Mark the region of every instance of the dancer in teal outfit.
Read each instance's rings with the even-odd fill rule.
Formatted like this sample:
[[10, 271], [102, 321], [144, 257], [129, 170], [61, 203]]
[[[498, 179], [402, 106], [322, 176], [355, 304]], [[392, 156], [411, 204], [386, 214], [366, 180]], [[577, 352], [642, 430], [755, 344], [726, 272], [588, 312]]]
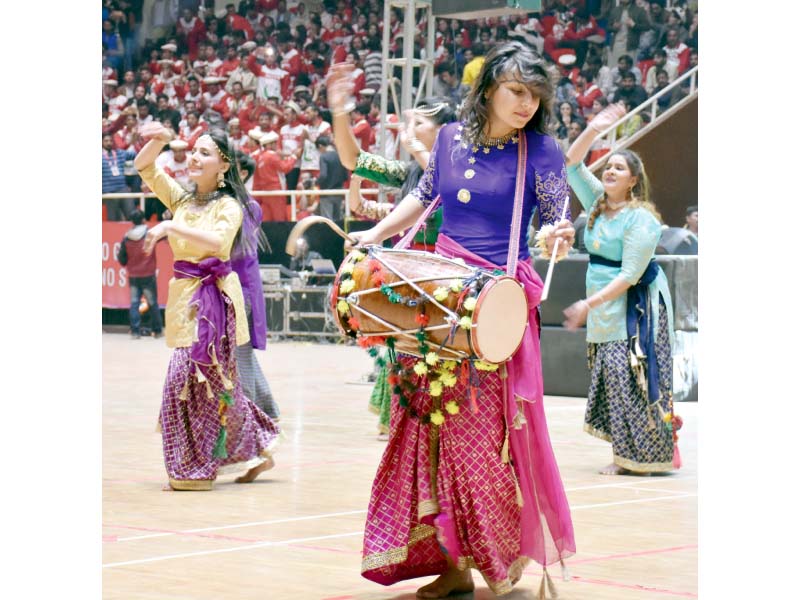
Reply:
[[649, 197], [649, 184], [640, 156], [629, 150], [616, 151], [609, 158], [599, 181], [582, 161], [598, 133], [609, 127], [626, 113], [622, 105], [611, 105], [595, 117], [590, 125], [576, 140], [567, 152], [567, 180], [589, 216], [584, 241], [591, 258], [586, 277], [587, 296], [567, 308], [565, 326], [574, 331], [586, 322], [589, 363], [591, 374], [584, 428], [589, 434], [612, 443], [613, 462], [600, 473], [611, 475], [634, 473], [645, 474], [668, 471], [681, 467], [676, 438], [681, 419], [674, 417], [672, 399], [672, 303], [665, 274], [653, 259], [661, 233], [661, 218]]

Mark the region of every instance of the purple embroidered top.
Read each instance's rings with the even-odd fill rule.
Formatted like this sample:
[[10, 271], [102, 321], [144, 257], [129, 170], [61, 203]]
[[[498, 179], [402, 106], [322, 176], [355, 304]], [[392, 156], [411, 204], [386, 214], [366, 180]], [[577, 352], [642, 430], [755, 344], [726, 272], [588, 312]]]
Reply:
[[[441, 232], [453, 239], [472, 252], [497, 265], [506, 265], [516, 180], [518, 145], [515, 137], [502, 146], [490, 147], [487, 154], [483, 146], [475, 146], [462, 139], [463, 123], [451, 123], [441, 128], [431, 153], [429, 163], [416, 189], [411, 192], [425, 207], [440, 194], [443, 210]], [[564, 157], [559, 145], [552, 137], [532, 131], [524, 131], [527, 138], [527, 166], [522, 221], [525, 226], [520, 231], [519, 260], [525, 260], [530, 256], [527, 242], [527, 230], [535, 209], [539, 211], [540, 226], [558, 221], [565, 201], [569, 198]], [[571, 218], [568, 208], [566, 218]]]

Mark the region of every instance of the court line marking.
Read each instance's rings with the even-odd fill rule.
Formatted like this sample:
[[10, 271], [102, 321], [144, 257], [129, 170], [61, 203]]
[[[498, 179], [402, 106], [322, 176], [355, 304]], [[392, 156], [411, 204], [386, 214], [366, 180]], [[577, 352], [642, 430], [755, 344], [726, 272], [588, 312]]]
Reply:
[[359, 536], [363, 535], [363, 531], [353, 532], [323, 536], [319, 536], [279, 541], [269, 541], [223, 549], [177, 554], [113, 563], [107, 563], [102, 565], [103, 568], [108, 568], [141, 564], [179, 558], [226, 553], [265, 547], [286, 545], [311, 541], [348, 537]]
[[[126, 541], [176, 535], [199, 533], [256, 526], [287, 523], [304, 521], [366, 513], [366, 509], [359, 510], [331, 513], [312, 515], [300, 517], [293, 517], [266, 521], [243, 523], [231, 525], [191, 529], [188, 530], [172, 531], [139, 536], [132, 536], [118, 539], [117, 541]], [[132, 528], [134, 527], [124, 526], [107, 525], [107, 527], [114, 528]]]
[[[117, 537], [116, 542], [132, 541], [179, 535], [187, 535], [207, 532], [249, 527], [313, 520], [367, 513], [366, 509], [351, 511], [294, 517], [282, 519], [217, 526], [176, 531], [166, 530], [161, 530], [157, 533], [133, 536]], [[644, 488], [639, 488], [632, 484], [624, 483], [618, 484], [601, 484], [590, 486], [586, 486], [564, 489], [568, 492], [607, 488], [618, 488], [648, 491]], [[667, 497], [660, 497], [627, 501], [619, 501], [611, 503], [586, 506], [590, 507], [611, 506], [615, 504], [659, 500]], [[110, 528], [136, 529], [136, 527], [120, 525], [104, 525]], [[685, 496], [687, 492], [663, 490], [664, 492], [671, 493], [675, 496]], [[580, 509], [581, 505], [571, 507], [572, 511]]]
[[[210, 550], [162, 556], [116, 563], [106, 563], [101, 566], [107, 568], [162, 561], [177, 558], [184, 558], [196, 556], [210, 555], [264, 547], [288, 545], [310, 541], [315, 541], [327, 539], [333, 539], [363, 535], [363, 531], [288, 540], [262, 542], [231, 548]], [[589, 505], [582, 505], [571, 507], [573, 511], [577, 510], [610, 506], [628, 504], [650, 502], [659, 500], [674, 499], [696, 496], [696, 494], [682, 494], [653, 498]]]

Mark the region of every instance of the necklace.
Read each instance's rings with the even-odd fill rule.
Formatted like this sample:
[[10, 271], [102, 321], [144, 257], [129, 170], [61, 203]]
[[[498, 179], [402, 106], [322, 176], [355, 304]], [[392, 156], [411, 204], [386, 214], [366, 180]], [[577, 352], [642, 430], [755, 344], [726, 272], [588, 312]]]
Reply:
[[621, 208], [626, 205], [628, 201], [627, 200], [623, 200], [619, 202], [615, 203], [610, 201], [611, 200], [606, 199], [606, 204], [609, 209], [613, 210], [617, 210]]
[[195, 192], [194, 197], [195, 202], [199, 204], [207, 204], [221, 197], [222, 193], [219, 191], [206, 192], [208, 193]]
[[[480, 149], [485, 154], [489, 154], [492, 148], [496, 147], [499, 150], [503, 150], [509, 141], [513, 144], [517, 144], [519, 139], [517, 130], [513, 130], [501, 137], [491, 138], [482, 134], [478, 135], [471, 143], [471, 152], [476, 155]], [[461, 147], [465, 149], [470, 147], [470, 140], [462, 138], [463, 125], [458, 126], [458, 133], [454, 138], [455, 141], [460, 142]], [[469, 164], [475, 164], [476, 160], [474, 156], [468, 158]]]
[[494, 137], [485, 136], [482, 132], [478, 137], [476, 141], [480, 145], [492, 147], [501, 146], [505, 144], [514, 137], [516, 136], [517, 130], [512, 130], [503, 136], [499, 137]]

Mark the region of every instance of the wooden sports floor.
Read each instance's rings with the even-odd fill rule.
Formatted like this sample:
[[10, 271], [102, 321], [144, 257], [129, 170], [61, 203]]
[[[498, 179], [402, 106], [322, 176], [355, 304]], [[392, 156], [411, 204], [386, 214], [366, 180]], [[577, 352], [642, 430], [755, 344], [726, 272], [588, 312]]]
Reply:
[[[273, 342], [258, 357], [282, 411], [283, 442], [276, 455], [276, 467], [251, 484], [235, 484], [233, 474], [219, 477], [212, 492], [164, 492], [165, 475], [159, 435], [155, 431], [162, 384], [170, 354], [162, 339], [131, 340], [127, 334], [103, 333], [103, 597], [111, 599], [187, 599], [412, 600], [415, 590], [433, 578], [406, 581], [387, 588], [360, 577], [361, 539], [372, 479], [385, 444], [376, 440], [377, 417], [366, 409], [372, 386], [359, 382], [371, 367], [371, 360], [359, 347], [301, 342]], [[613, 600], [697, 598], [697, 403], [679, 403], [676, 410], [684, 419], [680, 448], [685, 466], [675, 475], [644, 477], [599, 475], [598, 469], [611, 461], [609, 445], [581, 431], [585, 398], [546, 397], [546, 411], [553, 445], [572, 509], [578, 552], [568, 563], [571, 579], [563, 582], [559, 568], [552, 571], [560, 600]], [[541, 569], [530, 565], [508, 600], [534, 599], [538, 591]], [[454, 597], [484, 600], [495, 597], [475, 572], [476, 593]]]

